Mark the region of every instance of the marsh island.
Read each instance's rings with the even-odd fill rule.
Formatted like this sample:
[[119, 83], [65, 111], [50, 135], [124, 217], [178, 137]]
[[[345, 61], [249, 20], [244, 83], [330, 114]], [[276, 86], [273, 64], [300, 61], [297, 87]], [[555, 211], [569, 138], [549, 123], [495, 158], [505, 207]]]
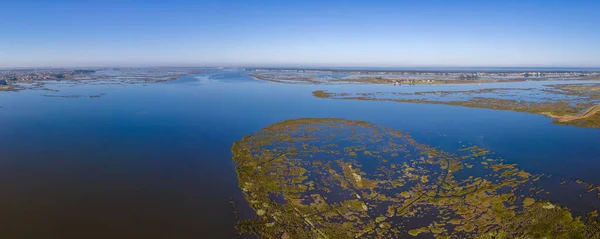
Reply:
[[598, 213], [592, 212], [585, 218], [574, 217], [568, 208], [552, 201], [538, 199], [538, 193], [544, 191], [535, 184], [544, 176], [535, 175], [497, 158], [488, 150], [475, 146], [464, 147], [457, 152], [447, 152], [419, 143], [403, 132], [365, 122], [330, 118], [303, 118], [276, 123], [235, 143], [232, 149], [240, 188], [258, 218], [241, 221], [237, 227], [242, 233], [250, 233], [265, 238], [397, 238], [409, 236], [422, 236], [440, 238], [600, 238], [600, 225], [597, 220]]
[[313, 96], [319, 98], [354, 100], [385, 101], [411, 103], [436, 104], [514, 111], [541, 114], [553, 118], [555, 123], [560, 124], [592, 128], [600, 128], [600, 87], [600, 83], [582, 83], [578, 84], [564, 84], [550, 85], [534, 88], [486, 88], [470, 90], [435, 91], [397, 92], [392, 90], [385, 92], [331, 92], [319, 90], [313, 92]]

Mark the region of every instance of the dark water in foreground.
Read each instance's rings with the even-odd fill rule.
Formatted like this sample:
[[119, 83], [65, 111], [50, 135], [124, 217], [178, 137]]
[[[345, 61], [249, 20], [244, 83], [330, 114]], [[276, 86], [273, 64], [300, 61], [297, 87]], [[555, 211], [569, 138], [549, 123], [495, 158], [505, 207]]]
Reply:
[[[369, 86], [353, 85], [321, 86], [289, 85], [260, 82], [236, 72], [225, 72], [185, 78], [175, 82], [144, 85], [118, 85], [108, 84], [86, 85], [51, 84], [47, 86], [60, 92], [36, 91], [0, 92], [0, 167], [0, 238], [175, 238], [236, 237], [230, 197], [239, 202], [240, 210], [249, 210], [238, 187], [230, 150], [234, 142], [271, 124], [288, 119], [306, 117], [336, 117], [366, 121], [408, 132], [419, 142], [449, 150], [456, 149], [461, 143], [470, 143], [490, 149], [498, 155], [530, 172], [551, 174], [555, 177], [576, 178], [600, 185], [600, 145], [600, 130], [557, 125], [544, 116], [514, 112], [435, 105], [318, 99], [310, 95], [313, 90], [368, 87], [370, 91], [392, 86]], [[84, 97], [76, 98], [44, 97], [49, 94], [57, 96], [79, 95]], [[506, 83], [497, 87], [516, 86], [524, 83]], [[418, 86], [437, 90], [445, 86]], [[97, 99], [88, 96], [106, 93]]]

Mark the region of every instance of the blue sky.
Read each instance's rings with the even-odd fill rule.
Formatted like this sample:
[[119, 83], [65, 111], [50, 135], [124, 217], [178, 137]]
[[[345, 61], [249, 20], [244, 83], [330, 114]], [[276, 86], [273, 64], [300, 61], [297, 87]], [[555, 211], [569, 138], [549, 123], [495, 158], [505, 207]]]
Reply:
[[123, 66], [209, 66], [217, 65], [266, 66], [463, 66], [567, 66], [600, 67], [600, 0], [545, 1], [450, 1], [352, 1], [305, 0], [301, 1], [247, 1], [233, 0], [211, 1], [128, 1], [60, 0], [48, 1], [2, 0], [0, 4], [0, 67]]

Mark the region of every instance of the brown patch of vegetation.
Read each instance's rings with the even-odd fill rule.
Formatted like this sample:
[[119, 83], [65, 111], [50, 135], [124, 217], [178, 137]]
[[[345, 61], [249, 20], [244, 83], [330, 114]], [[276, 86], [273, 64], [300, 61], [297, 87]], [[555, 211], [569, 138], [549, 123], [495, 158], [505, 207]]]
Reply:
[[16, 87], [12, 85], [0, 85], [0, 91], [15, 91], [16, 89]]

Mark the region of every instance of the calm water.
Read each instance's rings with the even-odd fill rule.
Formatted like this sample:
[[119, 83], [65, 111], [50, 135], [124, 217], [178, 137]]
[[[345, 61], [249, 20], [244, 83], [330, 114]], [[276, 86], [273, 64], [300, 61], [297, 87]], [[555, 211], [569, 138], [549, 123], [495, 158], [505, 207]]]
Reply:
[[[224, 238], [236, 237], [230, 197], [236, 200], [242, 213], [250, 213], [238, 187], [230, 150], [234, 142], [271, 124], [288, 119], [306, 117], [335, 117], [367, 121], [409, 132], [417, 141], [451, 151], [464, 143], [472, 143], [492, 150], [509, 162], [518, 163], [525, 171], [550, 174], [559, 178], [578, 178], [600, 185], [600, 176], [597, 172], [600, 167], [600, 130], [552, 124], [550, 119], [540, 115], [438, 105], [323, 99], [312, 97], [313, 90], [350, 91], [389, 91], [389, 85], [347, 85], [325, 86], [289, 85], [257, 81], [238, 72], [220, 72], [186, 77], [174, 82], [142, 85], [95, 84], [91, 85], [51, 84], [47, 86], [59, 92], [38, 91], [0, 92], [0, 156], [0, 238], [204, 238], [212, 234]], [[445, 90], [459, 86], [414, 86], [405, 90]], [[531, 83], [504, 83], [495, 87], [531, 87]], [[64, 96], [82, 96], [78, 98], [47, 97], [43, 95]], [[88, 97], [105, 93], [99, 98]], [[467, 90], [476, 86], [462, 86]]]

